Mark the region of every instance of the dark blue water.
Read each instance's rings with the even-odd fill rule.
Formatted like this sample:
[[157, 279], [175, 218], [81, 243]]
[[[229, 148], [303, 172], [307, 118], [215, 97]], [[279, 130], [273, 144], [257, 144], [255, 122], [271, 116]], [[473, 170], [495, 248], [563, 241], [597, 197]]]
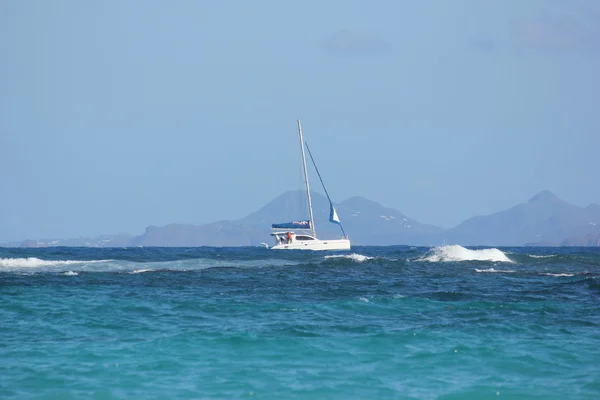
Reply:
[[466, 249], [456, 245], [434, 249], [401, 247], [358, 247], [348, 254], [278, 251], [254, 248], [0, 249], [0, 399], [110, 399], [114, 398], [175, 399], [282, 399], [600, 399], [600, 253], [599, 249], [559, 248]]

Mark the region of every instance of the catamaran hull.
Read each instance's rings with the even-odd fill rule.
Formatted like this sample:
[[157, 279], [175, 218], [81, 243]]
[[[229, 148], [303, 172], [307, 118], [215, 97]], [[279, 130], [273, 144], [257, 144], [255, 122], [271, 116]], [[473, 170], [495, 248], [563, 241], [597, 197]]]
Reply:
[[278, 250], [324, 250], [335, 251], [350, 250], [351, 248], [350, 241], [346, 239], [338, 239], [336, 240], [320, 240], [300, 241], [294, 242], [287, 244], [278, 244], [271, 247], [269, 249]]

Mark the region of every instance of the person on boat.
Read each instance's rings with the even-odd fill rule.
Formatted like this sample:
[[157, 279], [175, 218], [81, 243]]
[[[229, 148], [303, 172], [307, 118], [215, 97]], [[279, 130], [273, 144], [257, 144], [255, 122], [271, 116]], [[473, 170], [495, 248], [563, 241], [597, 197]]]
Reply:
[[291, 232], [287, 232], [287, 237], [288, 243], [291, 243], [292, 241], [292, 234]]

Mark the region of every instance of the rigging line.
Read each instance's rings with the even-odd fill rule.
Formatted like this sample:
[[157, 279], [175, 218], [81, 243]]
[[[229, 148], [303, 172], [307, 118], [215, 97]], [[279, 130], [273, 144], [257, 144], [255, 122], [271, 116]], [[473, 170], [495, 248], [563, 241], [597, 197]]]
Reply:
[[311, 151], [306, 142], [307, 141], [304, 142], [306, 149], [307, 147], [308, 152], [314, 167], [319, 178], [326, 195], [329, 201], [331, 202], [331, 200], [323, 181], [323, 180], [319, 171], [317, 167]]
[[[333, 207], [333, 205], [331, 199], [325, 186], [322, 178], [315, 161], [311, 151], [306, 141], [304, 141], [304, 144], [307, 150], [312, 162], [316, 172], [319, 178], [326, 195], [330, 203], [330, 206]], [[345, 232], [341, 224], [341, 222], [338, 222], [344, 236], [346, 236]]]

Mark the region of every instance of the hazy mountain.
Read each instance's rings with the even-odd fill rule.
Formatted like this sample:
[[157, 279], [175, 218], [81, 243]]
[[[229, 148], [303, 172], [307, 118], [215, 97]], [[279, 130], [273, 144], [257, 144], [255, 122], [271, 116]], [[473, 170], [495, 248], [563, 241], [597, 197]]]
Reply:
[[568, 238], [562, 241], [561, 244], [563, 246], [600, 246], [600, 229], [595, 232], [591, 232], [583, 235], [575, 235]]
[[[493, 214], [471, 218], [449, 230], [421, 223], [392, 208], [388, 208], [363, 197], [353, 197], [335, 205], [346, 232], [354, 245], [439, 245], [445, 242], [449, 244], [497, 246], [542, 245], [600, 245], [600, 206], [596, 204], [580, 207], [565, 202], [549, 191], [542, 191], [527, 202]], [[150, 225], [143, 234], [133, 237], [125, 235], [106, 235], [95, 238], [87, 238], [44, 240], [31, 240], [5, 245], [35, 247], [64, 246], [117, 247], [124, 246], [254, 246], [264, 242], [271, 243], [270, 230], [271, 223], [286, 222], [308, 218], [306, 199], [303, 191], [293, 191], [280, 195], [258, 210], [239, 220], [215, 222], [203, 225], [173, 224], [160, 227]], [[342, 236], [338, 226], [329, 222], [329, 204], [327, 199], [319, 193], [312, 193], [314, 217], [318, 238], [336, 238]]]
[[76, 247], [128, 247], [133, 236], [124, 234], [118, 235], [103, 235], [95, 237], [80, 237], [68, 239], [38, 239], [7, 243], [1, 245], [4, 247], [57, 247], [61, 246]]
[[[173, 224], [162, 227], [149, 227], [144, 234], [134, 238], [132, 242], [135, 245], [152, 246], [224, 246], [257, 245], [263, 242], [270, 243], [270, 224], [304, 219], [308, 219], [307, 203], [302, 191], [296, 192], [287, 192], [277, 197], [260, 209], [239, 220], [218, 222], [201, 226]], [[442, 228], [422, 224], [393, 209], [386, 208], [377, 203], [362, 197], [354, 197], [336, 205], [336, 209], [347, 233], [354, 244], [393, 244], [419, 241], [422, 236], [430, 233], [441, 232]], [[311, 193], [315, 221], [318, 237], [331, 238], [341, 237], [341, 232], [338, 226], [329, 222], [329, 202], [322, 194]]]
[[430, 244], [432, 240], [437, 240], [433, 234], [443, 232], [442, 228], [421, 223], [392, 208], [388, 208], [363, 197], [353, 197], [338, 204], [336, 208], [346, 230], [353, 241], [362, 244], [384, 245], [403, 244], [411, 245], [424, 244]]
[[260, 243], [255, 239], [258, 235], [258, 231], [252, 227], [243, 226], [231, 221], [221, 221], [203, 225], [175, 224], [170, 224], [162, 227], [152, 226], [147, 227], [145, 233], [139, 236], [134, 237], [131, 241], [131, 245], [136, 246], [190, 247], [201, 246], [244, 246], [257, 245]]
[[577, 235], [584, 235], [594, 230], [595, 226], [600, 224], [600, 206], [593, 204], [587, 207], [579, 207], [565, 202], [549, 191], [543, 191], [533, 197], [526, 203], [519, 204], [509, 209], [485, 216], [479, 216], [468, 219], [456, 227], [449, 230], [444, 234], [449, 241], [463, 245], [517, 245], [541, 243], [548, 244], [560, 244], [567, 238]]

